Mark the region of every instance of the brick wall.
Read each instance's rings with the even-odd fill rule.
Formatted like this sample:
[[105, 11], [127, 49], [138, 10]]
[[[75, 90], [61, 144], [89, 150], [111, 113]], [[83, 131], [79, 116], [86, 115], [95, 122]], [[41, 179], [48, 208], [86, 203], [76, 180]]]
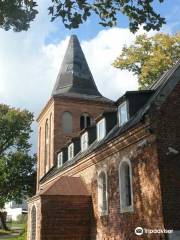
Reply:
[[[155, 234], [144, 235], [140, 237], [136, 236], [134, 232], [135, 228], [140, 226], [141, 227], [149, 229], [164, 229], [162, 210], [161, 189], [159, 179], [158, 159], [156, 145], [156, 137], [147, 133], [147, 129], [140, 134], [136, 134], [133, 138], [135, 142], [130, 142], [130, 138], [117, 144], [113, 144], [99, 155], [90, 157], [81, 164], [75, 165], [63, 174], [73, 176], [81, 176], [84, 180], [92, 194], [93, 210], [95, 219], [91, 225], [91, 239], [106, 240], [140, 240], [138, 239], [164, 240], [164, 235], [159, 234]], [[120, 213], [119, 175], [118, 174], [119, 164], [124, 158], [128, 158], [131, 162], [132, 166], [133, 182], [133, 195], [134, 211], [130, 213]], [[99, 171], [105, 168], [107, 169], [108, 181], [108, 216], [100, 216], [98, 208], [98, 191], [97, 184]], [[142, 139], [137, 141], [139, 138], [146, 135], [148, 135]]]
[[[160, 240], [164, 240], [166, 236], [159, 234], [150, 234], [139, 237], [134, 234], [134, 230], [137, 226], [149, 229], [162, 229], [164, 228], [177, 230], [180, 229], [180, 211], [178, 211], [180, 206], [180, 190], [179, 186], [180, 180], [180, 176], [179, 171], [180, 167], [179, 154], [168, 154], [168, 147], [172, 147], [180, 152], [180, 131], [179, 129], [180, 117], [178, 109], [180, 109], [180, 93], [179, 88], [179, 84], [173, 91], [160, 109], [152, 111], [151, 124], [150, 133], [148, 126], [141, 135], [137, 133], [133, 136], [134, 141], [130, 141], [130, 137], [126, 138], [120, 142], [111, 144], [101, 151], [96, 156], [94, 152], [91, 157], [89, 156], [80, 163], [76, 164], [60, 175], [79, 176], [83, 178], [92, 194], [92, 198], [94, 217], [94, 221], [89, 224], [92, 228], [85, 231], [91, 232], [91, 239], [95, 239], [96, 235], [98, 240], [137, 240], [141, 239]], [[120, 204], [119, 181], [118, 173], [119, 165], [123, 158], [127, 158], [131, 161], [133, 178], [133, 199], [134, 211], [130, 213], [120, 213]], [[108, 216], [100, 216], [98, 209], [98, 190], [97, 186], [98, 172], [105, 167], [107, 168], [108, 182]], [[78, 203], [72, 199], [61, 200], [55, 197], [52, 199], [46, 199], [43, 203], [43, 211], [42, 216], [45, 222], [44, 226], [48, 227], [48, 219], [51, 211], [54, 211], [53, 215], [57, 217], [56, 212], [60, 211], [55, 206], [62, 201], [62, 206], [70, 204], [69, 200], [72, 200], [72, 205]], [[87, 109], [84, 104], [71, 102], [71, 109], [75, 119], [79, 119], [79, 114]], [[57, 215], [61, 215], [66, 224], [68, 222], [72, 225], [72, 218], [67, 216], [73, 215], [74, 208], [70, 214], [69, 209], [64, 207], [66, 213], [61, 212]], [[67, 104], [58, 102], [56, 107], [57, 111], [55, 119], [61, 119], [59, 114], [65, 110]], [[60, 140], [61, 133], [59, 128], [61, 123], [57, 120], [56, 125], [56, 149], [61, 144]], [[91, 114], [96, 114], [95, 107], [89, 106], [88, 111], [92, 111]], [[56, 239], [57, 235], [56, 228], [52, 239]], [[67, 239], [77, 239], [68, 235]], [[42, 239], [51, 240], [51, 237], [47, 239], [45, 235]], [[79, 120], [74, 125], [79, 126]], [[102, 107], [99, 106], [99, 111], [102, 111]]]
[[[107, 158], [96, 166], [96, 172], [91, 182], [93, 205], [97, 224], [96, 226], [98, 234], [98, 239], [105, 240], [116, 239], [123, 240], [140, 239], [140, 237], [136, 236], [134, 232], [136, 227], [141, 227], [149, 229], [163, 229], [163, 222], [161, 200], [161, 193], [159, 181], [159, 172], [157, 162], [156, 143], [150, 140], [150, 142], [144, 147], [131, 146], [126, 149]], [[127, 158], [131, 161], [132, 167], [133, 183], [132, 181], [133, 191], [133, 195], [134, 211], [129, 213], [120, 213], [120, 204], [119, 181], [118, 171], [120, 162], [125, 158]], [[107, 166], [108, 182], [108, 215], [103, 217], [99, 215], [98, 206], [97, 177], [97, 172], [104, 168], [104, 166]], [[160, 234], [151, 234], [142, 236], [141, 239], [148, 239], [157, 240], [164, 239], [164, 236]]]
[[45, 155], [45, 127], [46, 121], [48, 121], [48, 125], [50, 125], [50, 115], [51, 117], [51, 132], [49, 127], [49, 135], [51, 135], [51, 139], [55, 138], [54, 137], [54, 104], [51, 100], [51, 104], [50, 102], [47, 109], [45, 109], [45, 110], [41, 117], [38, 121], [38, 151], [37, 158], [38, 156], [37, 169], [37, 189], [39, 186], [39, 180], [46, 172], [51, 166], [52, 168], [53, 163], [52, 158], [53, 160], [53, 155], [54, 141], [51, 140], [49, 143], [49, 146], [47, 150], [47, 156], [48, 154], [47, 163], [47, 170], [44, 163]]
[[88, 196], [65, 196], [42, 196], [41, 199], [42, 208], [41, 212], [42, 216], [41, 229], [41, 240], [57, 240], [61, 239], [66, 240], [90, 240], [90, 232], [92, 208], [91, 202], [91, 198]]
[[[180, 230], [180, 169], [180, 112], [179, 114], [180, 106], [180, 83], [176, 87], [166, 100], [161, 108], [158, 112], [157, 118], [153, 119], [154, 123], [152, 127], [155, 132], [157, 136], [157, 143], [159, 160], [160, 176], [162, 193], [163, 205], [163, 210], [165, 226], [167, 228], [176, 230]], [[168, 147], [171, 147], [179, 151], [179, 154], [168, 153]]]

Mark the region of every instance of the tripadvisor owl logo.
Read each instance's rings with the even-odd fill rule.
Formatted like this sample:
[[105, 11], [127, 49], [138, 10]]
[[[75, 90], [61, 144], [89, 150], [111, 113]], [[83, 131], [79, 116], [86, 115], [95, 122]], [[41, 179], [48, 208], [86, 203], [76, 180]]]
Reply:
[[143, 228], [141, 227], [136, 227], [135, 230], [135, 234], [139, 236], [143, 234]]

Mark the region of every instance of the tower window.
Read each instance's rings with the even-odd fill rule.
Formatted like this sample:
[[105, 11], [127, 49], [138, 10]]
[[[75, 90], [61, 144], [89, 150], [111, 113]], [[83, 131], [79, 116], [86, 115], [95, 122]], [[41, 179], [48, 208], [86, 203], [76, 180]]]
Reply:
[[92, 118], [88, 115], [90, 114], [84, 113], [83, 113], [80, 118], [80, 128], [81, 130], [91, 125], [92, 121]]
[[74, 156], [74, 145], [72, 142], [68, 147], [68, 160], [71, 160]]
[[127, 161], [123, 161], [120, 163], [119, 172], [119, 176], [120, 194], [120, 203], [121, 211], [124, 212], [132, 211], [133, 203], [132, 198], [133, 198], [132, 189], [132, 175], [131, 164], [129, 160]]
[[98, 182], [98, 204], [99, 210], [101, 215], [106, 215], [108, 211], [108, 205], [107, 188], [107, 176], [105, 172], [103, 171], [101, 171], [100, 175], [99, 173]]
[[63, 132], [68, 134], [71, 133], [72, 133], [72, 123], [73, 125], [72, 118], [72, 114], [69, 112], [64, 112], [62, 118], [63, 125], [62, 123], [63, 127]]

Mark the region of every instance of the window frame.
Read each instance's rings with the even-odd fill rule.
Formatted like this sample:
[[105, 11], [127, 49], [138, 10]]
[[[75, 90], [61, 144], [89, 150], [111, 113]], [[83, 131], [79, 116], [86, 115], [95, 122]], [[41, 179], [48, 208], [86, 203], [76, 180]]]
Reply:
[[[133, 194], [132, 177], [132, 170], [131, 161], [128, 159], [124, 159], [120, 162], [118, 171], [119, 179], [119, 187], [120, 203], [120, 213], [132, 212], [134, 211], [133, 204]], [[123, 165], [124, 164], [128, 164], [129, 168], [130, 185], [131, 195], [131, 205], [127, 206], [126, 207], [124, 199], [123, 194], [125, 194], [124, 188], [126, 187], [121, 184], [125, 184], [123, 179], [121, 167], [122, 169]]]
[[58, 168], [62, 167], [63, 163], [63, 152], [59, 152], [61, 153], [58, 153], [57, 158], [57, 166]]
[[[68, 161], [72, 160], [74, 157], [74, 143], [71, 143], [68, 147]], [[72, 146], [72, 156], [70, 158], [70, 150]]]
[[[103, 169], [99, 171], [98, 176], [98, 209], [100, 216], [107, 216], [108, 214], [108, 185], [107, 170], [105, 169]], [[102, 186], [101, 178], [101, 174], [104, 174], [106, 183], [106, 209], [103, 209], [103, 199], [102, 194], [103, 196], [103, 190], [101, 184]]]
[[[81, 135], [81, 150], [82, 152], [87, 150], [89, 145], [88, 141], [89, 142], [88, 136], [88, 132], [87, 131], [85, 132]], [[86, 144], [84, 148], [84, 143], [83, 139], [84, 139], [85, 137], [86, 141], [85, 140]]]
[[[97, 140], [99, 141], [103, 139], [106, 135], [106, 120], [107, 119], [103, 118], [98, 122], [97, 122], [96, 126], [97, 130]], [[103, 122], [103, 135], [104, 136], [100, 137], [100, 126]]]
[[[127, 121], [128, 123], [129, 117], [129, 105], [127, 100], [123, 102], [118, 106], [118, 114], [119, 126], [123, 126]], [[121, 118], [121, 113], [120, 109], [122, 109], [122, 108], [125, 104], [126, 110], [126, 121], [123, 122], [121, 121], [122, 117]]]

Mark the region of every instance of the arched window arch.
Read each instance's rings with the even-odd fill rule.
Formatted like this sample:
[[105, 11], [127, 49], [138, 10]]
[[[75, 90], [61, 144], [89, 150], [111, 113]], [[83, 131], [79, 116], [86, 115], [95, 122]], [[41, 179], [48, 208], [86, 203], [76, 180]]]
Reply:
[[128, 160], [122, 160], [119, 166], [119, 180], [120, 198], [120, 211], [123, 212], [128, 212], [133, 210], [133, 199], [132, 182], [132, 171], [131, 162]]
[[31, 240], [36, 240], [36, 208], [34, 205], [31, 210]]
[[83, 113], [80, 118], [80, 128], [81, 130], [91, 125], [92, 121], [92, 117], [87, 113]]
[[72, 118], [72, 114], [69, 112], [64, 112], [62, 118], [63, 125], [62, 123], [63, 127], [63, 132], [66, 133], [72, 133], [73, 123]]
[[98, 176], [98, 207], [101, 215], [107, 215], [108, 211], [108, 195], [107, 190], [108, 192], [107, 187], [107, 175], [105, 171], [101, 171]]
[[45, 173], [47, 171], [48, 163], [48, 153], [49, 139], [49, 131], [48, 120], [47, 118], [45, 125]]

